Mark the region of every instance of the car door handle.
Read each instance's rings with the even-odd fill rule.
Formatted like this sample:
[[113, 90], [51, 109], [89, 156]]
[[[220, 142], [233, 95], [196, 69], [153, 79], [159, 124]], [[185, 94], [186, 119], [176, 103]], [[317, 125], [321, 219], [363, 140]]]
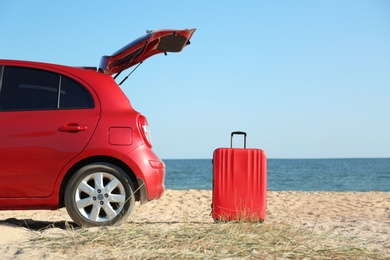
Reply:
[[77, 132], [84, 131], [88, 129], [88, 127], [84, 125], [82, 125], [71, 123], [72, 124], [67, 124], [63, 126], [61, 126], [58, 130], [61, 132]]

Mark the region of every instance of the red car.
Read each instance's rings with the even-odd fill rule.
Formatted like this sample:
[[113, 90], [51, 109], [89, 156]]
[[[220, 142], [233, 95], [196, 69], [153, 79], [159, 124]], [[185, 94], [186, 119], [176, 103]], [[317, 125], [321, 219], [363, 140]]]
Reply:
[[147, 119], [134, 109], [112, 76], [118, 75], [124, 70], [143, 61], [152, 55], [169, 52], [179, 52], [187, 45], [195, 29], [165, 30], [152, 31], [132, 42], [110, 56], [103, 56], [98, 68], [82, 67], [73, 67], [35, 62], [8, 60], [0, 60], [0, 210], [57, 209], [65, 206], [72, 219], [80, 226], [99, 226], [119, 224], [130, 215], [136, 200], [141, 203], [160, 198], [164, 191], [165, 165], [153, 151]]

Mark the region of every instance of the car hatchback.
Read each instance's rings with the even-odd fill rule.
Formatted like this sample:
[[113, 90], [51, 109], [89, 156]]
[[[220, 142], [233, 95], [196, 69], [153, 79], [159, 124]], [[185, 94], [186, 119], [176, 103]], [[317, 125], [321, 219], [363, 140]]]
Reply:
[[195, 29], [184, 30], [163, 30], [151, 31], [127, 45], [110, 56], [103, 56], [98, 68], [82, 67], [73, 67], [35, 62], [8, 60], [0, 60], [0, 210], [57, 209], [65, 206], [72, 219], [80, 226], [101, 226], [119, 224], [130, 215], [136, 200], [142, 204], [161, 197], [164, 191], [165, 165], [153, 151], [147, 119], [141, 114], [133, 109], [130, 102], [115, 81], [113, 75], [117, 76], [124, 70], [143, 61], [152, 55], [169, 52], [179, 52], [187, 45]]

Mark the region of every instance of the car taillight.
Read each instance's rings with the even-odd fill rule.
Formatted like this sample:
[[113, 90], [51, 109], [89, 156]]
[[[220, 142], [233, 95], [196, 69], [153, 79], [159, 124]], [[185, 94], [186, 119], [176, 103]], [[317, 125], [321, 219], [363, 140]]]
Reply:
[[148, 147], [152, 148], [152, 142], [150, 130], [146, 117], [140, 115], [139, 120], [139, 125], [142, 136], [143, 137], [145, 142]]

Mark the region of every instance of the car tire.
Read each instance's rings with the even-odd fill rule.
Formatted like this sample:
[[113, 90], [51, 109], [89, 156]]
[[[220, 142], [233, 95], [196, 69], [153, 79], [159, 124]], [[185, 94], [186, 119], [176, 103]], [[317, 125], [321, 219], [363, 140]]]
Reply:
[[123, 170], [114, 165], [106, 163], [92, 163], [81, 168], [73, 175], [66, 186], [65, 195], [65, 206], [70, 217], [80, 226], [86, 227], [118, 225], [126, 219], [131, 213], [135, 205], [134, 190], [131, 180]]

